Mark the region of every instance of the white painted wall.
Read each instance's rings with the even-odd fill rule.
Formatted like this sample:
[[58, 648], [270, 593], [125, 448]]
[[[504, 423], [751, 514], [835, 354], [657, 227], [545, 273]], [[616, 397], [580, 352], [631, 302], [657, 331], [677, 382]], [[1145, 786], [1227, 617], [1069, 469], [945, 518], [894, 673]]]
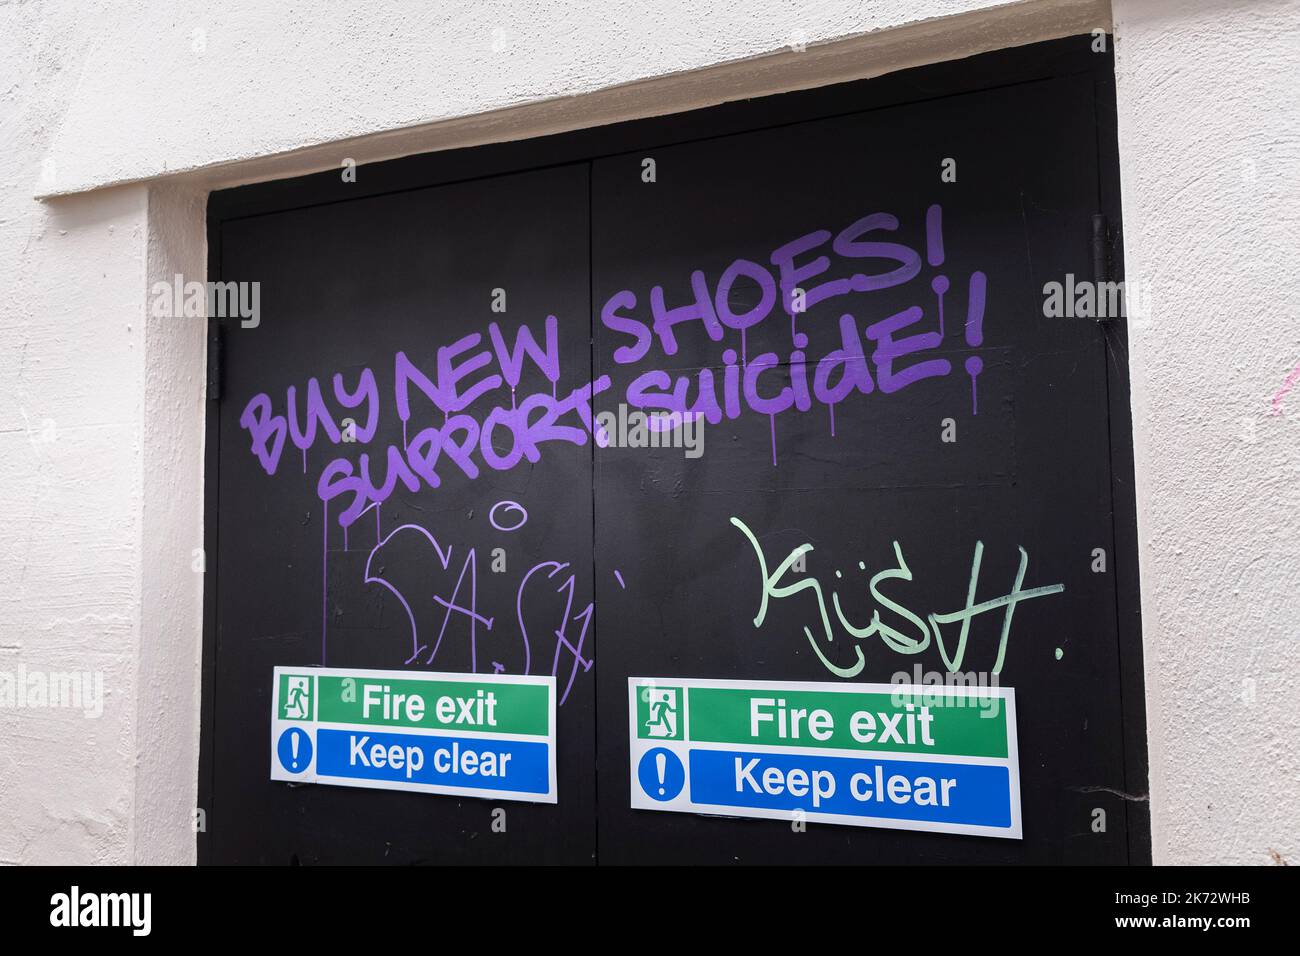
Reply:
[[1271, 849], [1300, 864], [1300, 708], [1294, 688], [1300, 669], [1300, 381], [1279, 416], [1271, 416], [1271, 401], [1300, 359], [1300, 4], [1286, 0], [1183, 2], [1177, 0], [1114, 0], [1126, 267], [1154, 290], [1150, 326], [1131, 335], [1133, 405], [1146, 660], [1154, 846], [1158, 861], [1266, 863]]
[[[0, 669], [102, 670], [108, 701], [98, 721], [70, 712], [0, 710], [0, 862], [183, 862], [193, 859], [201, 576], [191, 571], [192, 549], [201, 545], [203, 338], [198, 322], [146, 319], [147, 290], [154, 278], [201, 275], [204, 189], [430, 149], [525, 136], [868, 75], [1110, 25], [1110, 6], [1090, 0], [815, 0], [796, 9], [777, 0], [750, 3], [498, 0], [463, 5], [330, 3], [51, 0], [0, 4], [0, 303], [0, 513], [10, 541], [0, 560]], [[1155, 321], [1134, 340], [1135, 419], [1157, 861], [1268, 863], [1268, 849], [1300, 859], [1300, 709], [1289, 703], [1283, 678], [1300, 663], [1298, 385], [1289, 416], [1268, 417], [1269, 401], [1300, 357], [1296, 283], [1296, 0], [1114, 0], [1129, 271], [1156, 283]], [[1257, 680], [1253, 705], [1241, 698], [1244, 678]], [[1243, 159], [1256, 161], [1254, 184], [1241, 177]]]
[[[793, 5], [786, 0], [728, 3], [711, 0], [479, 0], [469, 3], [264, 2], [241, 0], [217, 6], [200, 0], [138, 0], [102, 4], [83, 15], [92, 38], [63, 68], [78, 75], [46, 150], [53, 162], [41, 175], [38, 194], [61, 193], [298, 152], [296, 166], [339, 166], [339, 150], [312, 151], [314, 147], [473, 117], [480, 138], [504, 138], [521, 130], [511, 110], [554, 100], [553, 108], [530, 117], [522, 128], [539, 130], [538, 114], [555, 126], [588, 125], [605, 109], [604, 118], [682, 108], [662, 95], [628, 90], [587, 103], [593, 93], [752, 60], [806, 42], [816, 60], [846, 58], [832, 69], [862, 76], [932, 59], [941, 47], [946, 58], [1052, 35], [1074, 34], [1108, 22], [1104, 5], [1091, 0], [810, 0]], [[404, 135], [360, 143], [358, 157], [390, 156], [452, 144], [444, 126], [423, 142]], [[696, 87], [694, 103], [730, 99], [755, 87], [727, 71]], [[789, 65], [776, 59], [749, 69], [784, 74]], [[216, 173], [227, 181], [248, 175], [247, 168]], [[828, 51], [828, 43], [856, 38], [863, 42]]]

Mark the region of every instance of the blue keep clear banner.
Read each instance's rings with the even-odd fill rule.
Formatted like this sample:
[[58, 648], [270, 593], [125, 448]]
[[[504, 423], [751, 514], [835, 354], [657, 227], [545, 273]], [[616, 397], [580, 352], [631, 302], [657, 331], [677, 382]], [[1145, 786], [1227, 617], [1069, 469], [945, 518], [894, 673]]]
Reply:
[[388, 732], [361, 732], [320, 728], [317, 735], [317, 772], [320, 776], [389, 782], [401, 782], [434, 786], [483, 789], [523, 793], [546, 794], [549, 788], [549, 744], [536, 742], [492, 740], [444, 736], [434, 737]]
[[946, 764], [825, 756], [742, 752], [722, 750], [691, 750], [689, 756], [691, 801], [709, 805], [811, 811], [817, 813], [1005, 828], [1011, 825], [1008, 768], [1001, 766]]

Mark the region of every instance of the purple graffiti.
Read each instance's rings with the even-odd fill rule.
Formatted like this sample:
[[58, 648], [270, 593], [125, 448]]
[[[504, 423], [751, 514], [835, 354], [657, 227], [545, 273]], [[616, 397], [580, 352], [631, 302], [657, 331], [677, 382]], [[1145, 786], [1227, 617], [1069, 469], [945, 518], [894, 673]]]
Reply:
[[[429, 653], [424, 663], [431, 664], [436, 657], [454, 613], [465, 616], [470, 622], [471, 671], [477, 671], [477, 627], [481, 624], [487, 631], [492, 631], [494, 619], [477, 613], [477, 559], [475, 549], [470, 548], [450, 596], [432, 595], [431, 600], [445, 610], [440, 629], [431, 649], [420, 641], [413, 608], [405, 595], [394, 585], [372, 570], [376, 554], [398, 535], [404, 533], [415, 534], [427, 541], [436, 556], [443, 572], [449, 570], [452, 554], [450, 546], [444, 550], [428, 530], [416, 524], [403, 524], [378, 541], [368, 556], [363, 578], [364, 583], [381, 585], [397, 598], [405, 613], [411, 630], [412, 652], [404, 663], [411, 664], [428, 648]], [[457, 603], [461, 589], [468, 574], [470, 591], [469, 607], [464, 607]]]
[[[977, 271], [972, 273], [969, 282], [968, 315], [965, 327], [965, 336], [967, 343], [973, 347], [979, 347], [983, 342], [983, 322], [986, 291], [986, 279], [984, 273]], [[983, 368], [983, 359], [977, 355], [972, 355], [965, 360], [965, 368], [971, 380], [973, 413], [977, 414], [976, 380]]]
[[[432, 558], [427, 567], [429, 581], [453, 569], [453, 548], [443, 547], [429, 530], [417, 524], [403, 524], [379, 539], [368, 555], [362, 581], [384, 588], [399, 602], [410, 632], [411, 652], [403, 662], [407, 665], [434, 665], [454, 619], [468, 623], [469, 672], [479, 673], [478, 656], [479, 627], [496, 635], [498, 617], [481, 612], [478, 606], [477, 555], [474, 547], [468, 550], [448, 594], [413, 595], [402, 590], [383, 575], [381, 554], [399, 535], [415, 537], [415, 541], [426, 544]], [[593, 616], [593, 604], [589, 602], [575, 613], [576, 577], [568, 562], [542, 561], [532, 566], [521, 578], [514, 595], [518, 635], [499, 635], [516, 639], [522, 656], [521, 674], [534, 674], [533, 646], [538, 628], [531, 634], [524, 606], [529, 593], [562, 598], [554, 618], [540, 628], [555, 642], [545, 672], [563, 681], [559, 704], [565, 703], [578, 673], [590, 672], [595, 660], [584, 651]], [[437, 633], [430, 642], [422, 639], [416, 613], [421, 604], [443, 610]], [[507, 672], [508, 666], [494, 659], [487, 662], [493, 674]]]
[[[937, 305], [938, 331], [926, 330], [924, 309], [918, 304], [862, 324], [852, 311], [840, 311], [838, 342], [826, 355], [808, 357], [809, 335], [798, 327], [799, 316], [816, 304], [907, 284], [927, 265], [938, 269], [947, 263], [942, 207], [933, 203], [925, 211], [923, 253], [887, 238], [899, 229], [899, 219], [885, 212], [863, 216], [838, 232], [820, 228], [783, 243], [764, 262], [738, 257], [722, 271], [713, 287], [702, 269], [689, 273], [690, 298], [671, 300], [664, 285], [653, 285], [644, 298], [649, 314], [637, 314], [642, 298], [632, 290], [617, 291], [600, 307], [599, 322], [615, 335], [611, 358], [620, 366], [642, 362], [657, 348], [666, 358], [677, 354], [682, 328], [695, 325], [715, 343], [737, 333], [739, 349], [727, 344], [721, 351], [722, 369], [703, 367], [688, 375], [651, 368], [636, 376], [626, 389], [626, 404], [641, 411], [700, 416], [713, 426], [747, 413], [768, 416], [774, 466], [776, 462], [776, 416], [807, 411], [816, 403], [829, 407], [829, 430], [835, 435], [834, 407], [854, 393], [891, 395], [927, 379], [948, 377], [953, 367], [948, 358], [924, 356], [944, 346], [949, 276], [937, 273], [928, 281]], [[287, 443], [301, 450], [306, 470], [308, 450], [321, 441], [342, 451], [355, 442], [365, 449], [351, 455], [336, 453], [321, 470], [315, 489], [322, 502], [343, 499], [331, 512], [344, 529], [401, 487], [410, 492], [439, 488], [448, 473], [474, 480], [486, 469], [501, 471], [539, 462], [544, 444], [557, 441], [581, 446], [602, 436], [593, 421], [592, 401], [611, 387], [608, 375], [562, 393], [557, 316], [547, 315], [540, 335], [521, 324], [510, 343], [496, 322], [435, 349], [427, 365], [400, 351], [394, 357], [391, 401], [402, 430], [401, 445], [374, 446], [382, 403], [374, 372], [366, 367], [350, 382], [337, 372], [327, 390], [316, 377], [286, 389], [283, 413], [264, 392], [249, 400], [239, 420], [264, 471], [274, 475]], [[789, 318], [792, 352], [749, 355], [745, 333], [778, 312]], [[988, 282], [978, 269], [969, 275], [964, 339], [969, 348], [981, 348]], [[541, 372], [551, 388], [521, 398], [517, 392], [528, 363]], [[843, 263], [884, 262], [880, 270], [828, 278], [833, 256]], [[985, 363], [979, 355], [968, 355], [963, 364], [971, 383], [972, 413], [978, 412], [976, 385]], [[471, 405], [500, 392], [496, 407], [471, 415]], [[733, 294], [740, 285], [744, 307], [733, 306]], [[651, 428], [665, 427], [652, 415]], [[770, 384], [788, 373], [788, 383]]]
[[[885, 212], [860, 218], [837, 234], [825, 229], [812, 231], [780, 246], [768, 257], [772, 268], [749, 259], [737, 258], [723, 272], [711, 294], [706, 277], [698, 270], [690, 274], [692, 301], [668, 307], [662, 285], [650, 289], [648, 316], [637, 316], [638, 295], [632, 290], [618, 291], [600, 309], [601, 324], [615, 334], [614, 362], [624, 365], [643, 361], [657, 344], [666, 357], [678, 353], [681, 325], [695, 321], [712, 341], [719, 341], [730, 331], [739, 333], [739, 351], [728, 345], [721, 354], [724, 367], [720, 376], [708, 367], [676, 378], [657, 368], [640, 374], [627, 389], [627, 404], [640, 409], [701, 416], [715, 425], [748, 412], [768, 416], [773, 460], [776, 465], [776, 417], [792, 410], [805, 412], [816, 402], [828, 406], [831, 434], [835, 433], [834, 406], [853, 393], [890, 395], [923, 380], [950, 375], [953, 365], [947, 358], [920, 358], [943, 346], [945, 336], [944, 297], [951, 283], [946, 275], [936, 275], [929, 281], [938, 303], [938, 332], [924, 331], [924, 310], [916, 305], [867, 324], [861, 330], [854, 314], [841, 312], [839, 346], [820, 358], [810, 359], [805, 353], [810, 337], [798, 327], [798, 317], [814, 305], [840, 297], [899, 286], [915, 278], [922, 268], [922, 255], [903, 244], [880, 240], [872, 234], [897, 231], [899, 220]], [[790, 318], [791, 352], [786, 356], [771, 352], [750, 356], [745, 333], [779, 310]], [[977, 271], [971, 274], [965, 342], [974, 347], [981, 346], [986, 287], [984, 274]], [[946, 263], [942, 208], [933, 203], [925, 214], [925, 262], [935, 269]], [[845, 261], [868, 259], [893, 263], [882, 271], [821, 280], [830, 269], [832, 254]], [[758, 289], [757, 304], [739, 313], [732, 308], [732, 288], [741, 280]], [[774, 392], [763, 384], [779, 370], [788, 370], [790, 382]], [[984, 362], [972, 355], [964, 363], [974, 388]], [[863, 342], [875, 343], [869, 354]]]
[[[599, 322], [613, 335], [612, 360], [622, 366], [678, 354], [681, 336], [695, 328], [719, 345], [722, 365], [676, 374], [662, 368], [638, 369], [623, 396], [627, 405], [650, 414], [650, 429], [671, 428], [669, 416], [701, 418], [713, 426], [751, 414], [768, 417], [772, 467], [777, 467], [777, 417], [825, 405], [831, 436], [836, 434], [835, 406], [858, 396], [890, 396], [926, 380], [950, 376], [954, 362], [935, 354], [946, 343], [945, 313], [963, 284], [940, 272], [922, 280], [926, 303], [864, 319], [862, 294], [904, 286], [928, 269], [951, 268], [940, 204], [925, 209], [922, 250], [891, 240], [901, 223], [883, 211], [858, 218], [842, 230], [813, 229], [780, 245], [764, 258], [736, 258], [712, 281], [702, 269], [689, 271], [687, 295], [658, 283], [639, 295], [630, 288], [616, 292], [599, 308]], [[540, 461], [548, 443], [609, 445], [608, 437], [594, 420], [593, 401], [612, 387], [608, 374], [562, 392], [558, 317], [546, 315], [539, 334], [522, 323], [509, 341], [496, 322], [422, 354], [394, 354], [391, 392], [382, 393], [372, 368], [286, 386], [281, 410], [266, 392], [251, 397], [238, 420], [263, 471], [274, 476], [289, 445], [299, 450], [306, 473], [309, 451], [323, 444], [330, 453], [314, 484], [324, 515], [322, 585], [327, 592], [330, 519], [342, 527], [346, 552], [350, 526], [374, 508], [376, 543], [367, 560], [364, 582], [386, 588], [399, 598], [411, 626], [412, 651], [407, 663], [434, 661], [451, 620], [469, 620], [471, 667], [478, 669], [477, 628], [492, 632], [494, 618], [477, 613], [477, 552], [470, 548], [449, 595], [421, 596], [443, 609], [441, 629], [431, 645], [421, 644], [411, 601], [371, 567], [377, 552], [399, 533], [425, 536], [444, 572], [450, 571], [451, 549], [444, 552], [427, 530], [406, 524], [383, 536], [380, 508], [400, 487], [411, 493], [440, 488], [444, 480], [475, 479], [486, 470], [501, 472]], [[573, 574], [555, 590], [567, 603], [554, 635], [553, 675], [565, 653], [572, 657], [565, 696], [578, 670], [592, 667], [583, 654], [592, 605], [573, 615]], [[988, 290], [984, 272], [969, 272], [963, 339], [967, 349], [982, 349]], [[825, 354], [808, 356], [811, 307], [831, 301], [838, 321]], [[748, 332], [769, 319], [789, 323], [790, 349], [749, 354]], [[552, 580], [569, 565], [545, 561], [526, 574], [516, 597], [523, 656], [531, 668], [532, 651], [521, 611], [529, 581]], [[519, 502], [499, 501], [488, 513], [496, 531], [516, 532], [529, 518]], [[967, 354], [963, 363], [971, 388], [972, 415], [978, 413], [977, 381], [985, 366], [980, 354]], [[400, 445], [375, 442], [384, 411], [401, 425]], [[530, 364], [550, 387], [525, 396], [518, 391]], [[327, 656], [329, 604], [322, 594], [321, 661]], [[937, 310], [937, 331], [925, 321], [932, 292]], [[833, 261], [856, 270], [847, 276], [829, 277]], [[1275, 414], [1294, 376], [1274, 400]]]
[[[355, 457], [336, 456], [326, 464], [317, 483], [317, 496], [324, 502], [343, 497], [336, 521], [346, 528], [372, 505], [386, 501], [400, 484], [411, 492], [441, 486], [440, 469], [453, 468], [473, 480], [483, 467], [504, 472], [524, 460], [537, 464], [544, 443], [560, 441], [583, 446], [593, 431], [591, 400], [610, 386], [607, 375], [561, 395], [556, 387], [560, 376], [557, 318], [548, 315], [541, 343], [525, 325], [518, 328], [512, 347], [495, 323], [488, 325], [490, 348], [479, 348], [484, 336], [475, 332], [435, 351], [432, 378], [402, 351], [394, 357], [393, 403], [404, 432], [401, 446], [368, 449]], [[382, 404], [373, 371], [367, 367], [350, 388], [340, 373], [333, 376], [333, 398], [345, 412], [365, 407], [364, 425], [331, 412], [318, 379], [307, 381], [301, 412], [298, 388], [287, 388], [284, 414], [277, 413], [268, 394], [255, 395], [243, 409], [239, 425], [250, 434], [251, 449], [267, 474], [275, 474], [288, 439], [305, 454], [322, 436], [332, 446], [369, 445], [375, 437]], [[551, 384], [551, 389], [519, 400], [516, 393], [525, 362], [530, 360]], [[484, 395], [509, 387], [510, 405], [499, 405], [481, 417], [465, 411]], [[408, 422], [435, 410], [442, 412], [442, 426], [431, 425], [409, 435]]]
[[[571, 615], [574, 601], [575, 577], [571, 572], [562, 581], [554, 593], [564, 595], [565, 602], [559, 625], [552, 633], [556, 641], [550, 672], [558, 681], [561, 656], [566, 650], [572, 657], [568, 678], [559, 700], [561, 705], [566, 701], [580, 667], [583, 672], [589, 672], [594, 663], [594, 659], [583, 657], [583, 649], [591, 621], [594, 606], [589, 601], [584, 608], [575, 615]], [[567, 562], [544, 561], [536, 565], [525, 574], [518, 589], [516, 603], [517, 618], [525, 651], [525, 674], [531, 671], [531, 646], [522, 606], [525, 591], [533, 577], [538, 571], [550, 568], [545, 577], [549, 580], [570, 566]], [[568, 632], [571, 622], [582, 624], [575, 643], [571, 640]]]

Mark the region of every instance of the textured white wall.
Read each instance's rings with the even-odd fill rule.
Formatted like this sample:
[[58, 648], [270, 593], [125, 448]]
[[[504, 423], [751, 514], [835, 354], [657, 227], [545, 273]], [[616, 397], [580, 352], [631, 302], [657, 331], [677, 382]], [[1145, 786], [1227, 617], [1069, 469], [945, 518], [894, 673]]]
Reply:
[[[743, 3], [690, 0], [477, 0], [471, 3], [435, 2], [294, 4], [248, 0], [217, 5], [199, 0], [122, 0], [96, 8], [81, 4], [93, 41], [62, 67], [77, 74], [77, 87], [58, 122], [37, 191], [44, 196], [306, 150], [326, 144], [554, 101], [553, 123], [591, 122], [590, 105], [574, 97], [769, 55], [797, 43], [807, 44], [815, 61], [824, 45], [851, 37], [865, 41], [842, 50], [856, 62], [836, 64], [836, 69], [865, 76], [909, 62], [953, 57], [999, 45], [1109, 25], [1104, 5], [1094, 0], [757, 0]], [[618, 116], [680, 108], [662, 97], [610, 96]], [[429, 143], [380, 141], [359, 144], [367, 158], [449, 145], [441, 132]], [[716, 76], [699, 98], [731, 99], [748, 90], [729, 90], [726, 76]], [[331, 147], [324, 165], [338, 167], [340, 153]]]
[[1185, 2], [1181, 0], [1114, 0], [1126, 268], [1153, 291], [1150, 327], [1132, 334], [1131, 359], [1152, 788], [1153, 841], [1157, 862], [1267, 863], [1270, 849], [1300, 864], [1300, 709], [1294, 685], [1300, 670], [1300, 381], [1275, 417], [1271, 401], [1300, 359], [1300, 5], [1292, 0]]
[[[202, 329], [183, 320], [146, 320], [148, 287], [155, 278], [202, 272], [201, 190], [404, 153], [528, 135], [839, 80], [1110, 25], [1108, 7], [1093, 0], [815, 0], [794, 8], [777, 0], [744, 3], [499, 0], [469, 4], [290, 4], [235, 0], [219, 9], [197, 0], [0, 2], [0, 302], [0, 514], [10, 539], [0, 558], [0, 668], [102, 669], [109, 698], [102, 717], [0, 710], [0, 862], [179, 862], [191, 859], [197, 728], [200, 576], [191, 571], [191, 551], [201, 543]], [[1297, 857], [1297, 711], [1286, 704], [1283, 676], [1296, 664], [1299, 386], [1290, 419], [1267, 418], [1267, 403], [1300, 356], [1295, 287], [1295, 3], [1116, 1], [1128, 264], [1158, 283], [1155, 324], [1133, 343], [1156, 860], [1267, 862], [1267, 849]], [[1258, 161], [1253, 193], [1240, 181], [1236, 156]], [[1255, 704], [1241, 702], [1241, 679], [1257, 679]]]
[[77, 69], [94, 37], [69, 4], [51, 4], [40, 24], [33, 5], [0, 4], [0, 304], [0, 529], [0, 671], [96, 672], [102, 675], [105, 698], [102, 716], [90, 720], [74, 709], [0, 709], [0, 862], [117, 862], [132, 858], [134, 800], [136, 651], [140, 623], [142, 347], [141, 332], [147, 189], [135, 185], [44, 204], [31, 199], [42, 161], [59, 119], [58, 105], [75, 97]]
[[105, 698], [102, 716], [92, 720], [71, 709], [0, 709], [0, 861], [58, 863], [129, 860], [132, 839], [136, 650], [140, 618], [141, 528], [140, 444], [142, 344], [140, 334], [146, 190], [138, 186], [106, 191], [10, 219], [13, 193], [30, 190], [31, 180], [6, 186], [0, 226], [0, 297], [5, 309], [0, 325], [0, 526], [5, 530], [0, 569], [0, 672], [94, 672], [102, 674]]
[[792, 9], [778, 0], [739, 5], [678, 0], [650, 5], [624, 0], [295, 5], [239, 0], [219, 9], [198, 0], [46, 0], [0, 4], [0, 298], [8, 308], [0, 323], [0, 513], [10, 538], [0, 563], [0, 670], [103, 671], [107, 700], [102, 718], [86, 721], [79, 712], [0, 710], [0, 862], [182, 862], [192, 860], [198, 729], [201, 576], [192, 572], [192, 550], [201, 545], [203, 341], [201, 323], [148, 317], [148, 290], [154, 280], [203, 275], [202, 190], [385, 156], [583, 126], [859, 76], [1107, 25], [1096, 0], [821, 0]]

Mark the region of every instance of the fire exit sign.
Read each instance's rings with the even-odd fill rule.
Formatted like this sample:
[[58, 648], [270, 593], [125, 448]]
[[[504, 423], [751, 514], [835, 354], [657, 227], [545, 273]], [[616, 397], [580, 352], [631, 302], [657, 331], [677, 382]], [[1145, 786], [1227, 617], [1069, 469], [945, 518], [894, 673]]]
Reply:
[[551, 677], [452, 674], [408, 671], [275, 667], [271, 722], [271, 780], [551, 803], [557, 802], [555, 770], [555, 679]]
[[1008, 688], [631, 678], [628, 683], [632, 808], [763, 818], [1019, 838], [1021, 827], [1014, 691]]

